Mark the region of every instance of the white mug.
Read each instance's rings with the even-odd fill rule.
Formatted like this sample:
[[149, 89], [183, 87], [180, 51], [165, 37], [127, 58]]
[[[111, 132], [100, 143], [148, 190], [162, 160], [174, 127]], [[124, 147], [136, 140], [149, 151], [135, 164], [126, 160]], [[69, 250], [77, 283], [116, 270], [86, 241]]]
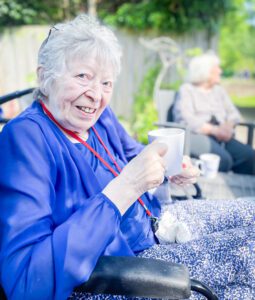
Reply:
[[150, 143], [156, 140], [163, 143], [167, 144], [168, 148], [167, 152], [164, 156], [164, 160], [166, 164], [166, 176], [172, 176], [181, 173], [182, 167], [182, 161], [183, 157], [184, 145], [185, 132], [183, 129], [175, 128], [163, 128], [154, 130], [148, 132], [148, 139]]
[[202, 175], [207, 178], [215, 178], [218, 172], [220, 160], [220, 156], [210, 153], [206, 153], [199, 156], [199, 160], [196, 161], [197, 168], [198, 167], [199, 167], [201, 171], [201, 175]]

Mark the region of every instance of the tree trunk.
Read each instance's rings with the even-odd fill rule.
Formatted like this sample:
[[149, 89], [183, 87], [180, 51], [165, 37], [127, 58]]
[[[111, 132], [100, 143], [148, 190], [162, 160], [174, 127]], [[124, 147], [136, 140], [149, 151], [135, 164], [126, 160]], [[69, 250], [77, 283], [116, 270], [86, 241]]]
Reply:
[[88, 14], [95, 17], [97, 16], [96, 6], [97, 2], [96, 0], [88, 0]]

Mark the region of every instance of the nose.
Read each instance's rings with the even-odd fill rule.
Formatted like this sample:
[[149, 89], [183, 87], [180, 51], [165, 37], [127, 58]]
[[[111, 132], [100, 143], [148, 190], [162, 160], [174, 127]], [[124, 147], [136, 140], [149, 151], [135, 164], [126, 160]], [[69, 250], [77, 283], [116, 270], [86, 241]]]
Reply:
[[101, 101], [102, 97], [102, 92], [101, 88], [99, 84], [93, 83], [95, 84], [91, 84], [88, 90], [86, 90], [84, 94], [85, 94], [86, 97], [90, 98], [93, 102], [97, 102]]

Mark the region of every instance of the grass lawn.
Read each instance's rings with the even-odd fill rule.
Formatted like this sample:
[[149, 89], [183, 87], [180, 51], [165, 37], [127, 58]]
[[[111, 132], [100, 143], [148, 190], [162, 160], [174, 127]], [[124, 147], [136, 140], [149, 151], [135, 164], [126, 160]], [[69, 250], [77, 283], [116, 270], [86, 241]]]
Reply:
[[247, 97], [236, 96], [232, 95], [231, 98], [232, 99], [234, 104], [239, 107], [254, 107], [255, 109], [255, 95], [253, 96], [245, 96]]

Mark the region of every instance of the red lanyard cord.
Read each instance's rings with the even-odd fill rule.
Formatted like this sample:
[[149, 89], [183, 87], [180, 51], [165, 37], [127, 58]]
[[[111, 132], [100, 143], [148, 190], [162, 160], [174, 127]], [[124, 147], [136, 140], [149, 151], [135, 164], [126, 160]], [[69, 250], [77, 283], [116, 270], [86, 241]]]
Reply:
[[104, 143], [97, 131], [93, 126], [92, 129], [97, 137], [99, 141], [112, 161], [116, 167], [119, 172], [119, 174], [122, 170], [117, 163]]
[[[46, 115], [59, 127], [67, 134], [75, 139], [81, 143], [95, 155], [111, 172], [116, 178], [119, 174], [101, 157], [99, 153], [92, 148], [87, 142], [82, 139], [74, 132], [64, 127], [56, 120], [52, 114], [47, 108], [44, 103], [40, 100], [40, 103]], [[116, 167], [119, 172], [121, 172], [121, 169], [110, 152], [109, 150], [104, 143], [99, 134], [93, 126], [92, 129], [94, 132], [96, 136], [108, 155]], [[141, 198], [140, 196], [138, 199], [139, 202], [145, 210], [147, 215], [151, 217], [152, 217], [152, 214], [145, 204]]]

